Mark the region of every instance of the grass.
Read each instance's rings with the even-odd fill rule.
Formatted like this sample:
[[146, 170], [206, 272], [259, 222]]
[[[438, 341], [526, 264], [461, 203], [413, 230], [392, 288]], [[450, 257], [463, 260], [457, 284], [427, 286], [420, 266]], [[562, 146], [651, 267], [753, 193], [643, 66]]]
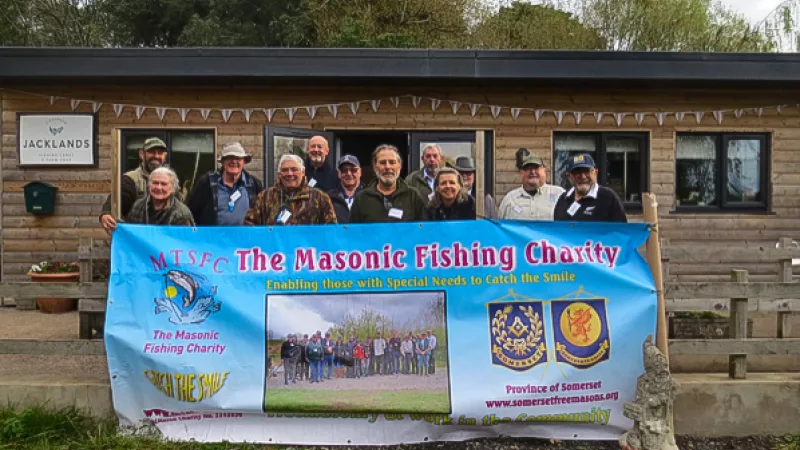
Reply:
[[450, 407], [449, 394], [445, 392], [439, 393], [426, 392], [420, 393], [397, 391], [348, 390], [332, 391], [304, 389], [270, 389], [266, 395], [265, 406], [268, 411], [317, 412], [332, 412], [336, 411], [359, 412], [404, 413], [437, 413], [446, 414], [450, 413]]
[[785, 443], [781, 444], [776, 450], [800, 450], [800, 435], [794, 436], [785, 436]]
[[117, 420], [100, 421], [90, 417], [79, 410], [71, 408], [59, 410], [50, 410], [40, 407], [33, 407], [18, 411], [7, 407], [0, 409], [0, 449], [5, 450], [169, 450], [238, 450], [263, 449], [264, 445], [223, 443], [213, 444], [202, 444], [194, 442], [169, 442], [154, 438], [124, 436], [117, 433]]

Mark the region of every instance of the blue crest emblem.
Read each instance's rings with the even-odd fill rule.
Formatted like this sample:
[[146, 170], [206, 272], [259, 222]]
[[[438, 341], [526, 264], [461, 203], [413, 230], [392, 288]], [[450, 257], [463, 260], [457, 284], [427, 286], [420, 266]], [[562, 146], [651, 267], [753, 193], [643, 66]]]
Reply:
[[547, 362], [547, 351], [545, 337], [545, 325], [543, 319], [543, 302], [515, 301], [513, 302], [494, 302], [488, 304], [490, 327], [492, 364], [501, 366], [516, 371], [526, 371], [542, 363]]
[[163, 293], [164, 297], [155, 299], [155, 315], [165, 312], [169, 313], [169, 321], [175, 324], [195, 324], [204, 322], [210, 315], [219, 311], [222, 303], [214, 299], [217, 292], [217, 287], [209, 285], [205, 277], [176, 270], [169, 270], [164, 276], [165, 283]]
[[611, 346], [606, 309], [606, 299], [588, 299], [555, 300], [551, 302], [552, 324], [553, 322], [556, 362], [568, 364], [576, 368], [585, 369], [610, 359]]

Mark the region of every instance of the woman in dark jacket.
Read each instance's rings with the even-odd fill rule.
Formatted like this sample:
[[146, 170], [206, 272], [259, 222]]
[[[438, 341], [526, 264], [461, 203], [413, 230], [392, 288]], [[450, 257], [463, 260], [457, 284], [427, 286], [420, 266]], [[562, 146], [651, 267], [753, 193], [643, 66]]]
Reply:
[[439, 169], [434, 182], [434, 195], [425, 211], [425, 220], [432, 221], [455, 220], [472, 220], [476, 219], [476, 206], [474, 198], [467, 194], [463, 188], [463, 181], [458, 171], [452, 168], [447, 167]]

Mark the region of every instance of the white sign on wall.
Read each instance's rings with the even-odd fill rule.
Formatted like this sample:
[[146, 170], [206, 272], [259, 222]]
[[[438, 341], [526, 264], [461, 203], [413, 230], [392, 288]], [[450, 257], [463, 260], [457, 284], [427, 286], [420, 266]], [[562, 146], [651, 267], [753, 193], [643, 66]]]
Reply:
[[96, 116], [92, 114], [53, 114], [19, 113], [18, 118], [18, 144], [19, 166], [97, 166], [97, 151], [95, 139], [96, 133]]

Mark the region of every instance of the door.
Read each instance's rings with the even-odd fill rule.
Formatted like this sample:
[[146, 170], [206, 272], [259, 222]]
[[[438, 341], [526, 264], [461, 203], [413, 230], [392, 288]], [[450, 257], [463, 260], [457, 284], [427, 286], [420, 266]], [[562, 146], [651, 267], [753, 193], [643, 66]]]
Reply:
[[334, 146], [334, 133], [311, 129], [265, 126], [265, 139], [264, 176], [265, 186], [269, 187], [275, 183], [277, 170], [280, 159], [284, 154], [295, 154], [306, 160], [309, 140], [315, 136], [322, 136], [328, 141], [329, 151], [325, 164], [334, 169], [336, 156]]
[[441, 149], [445, 160], [445, 164], [449, 166], [455, 166], [456, 159], [461, 156], [468, 156], [472, 158], [476, 167], [475, 196], [477, 211], [480, 216], [493, 216], [494, 211], [484, 211], [486, 196], [493, 195], [493, 140], [490, 132], [482, 131], [428, 131], [428, 132], [411, 132], [410, 170], [418, 170], [421, 166], [421, 158], [423, 150], [428, 144], [437, 144]]

